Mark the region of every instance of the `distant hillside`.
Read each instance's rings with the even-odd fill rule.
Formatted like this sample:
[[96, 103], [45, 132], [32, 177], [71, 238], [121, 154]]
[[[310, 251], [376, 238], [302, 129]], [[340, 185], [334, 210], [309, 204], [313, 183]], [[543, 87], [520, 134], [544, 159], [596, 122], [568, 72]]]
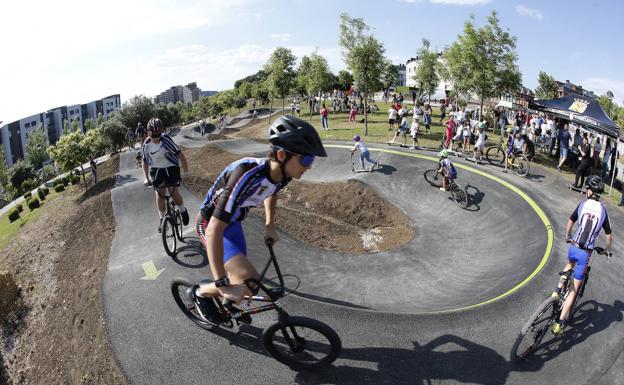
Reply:
[[201, 91], [200, 94], [200, 96], [210, 96], [214, 95], [218, 93], [218, 91]]

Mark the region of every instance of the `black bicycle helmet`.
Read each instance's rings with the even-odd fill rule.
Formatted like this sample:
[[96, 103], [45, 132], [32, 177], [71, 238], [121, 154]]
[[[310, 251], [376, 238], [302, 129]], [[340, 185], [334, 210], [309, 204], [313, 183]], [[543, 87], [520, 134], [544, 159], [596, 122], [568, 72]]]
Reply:
[[590, 175], [587, 179], [585, 185], [586, 188], [592, 190], [593, 193], [597, 194], [601, 194], [604, 190], [604, 182], [603, 180], [600, 176], [596, 175]]
[[151, 119], [150, 119], [147, 126], [147, 130], [151, 131], [158, 130], [162, 130], [164, 125], [163, 126], [163, 122], [158, 118], [153, 118]]
[[301, 155], [313, 155], [321, 157], [326, 157], [327, 155], [320, 138], [316, 130], [312, 125], [305, 121], [288, 115], [284, 115], [275, 120], [270, 127], [268, 133], [268, 140], [273, 146], [282, 148], [289, 152]]

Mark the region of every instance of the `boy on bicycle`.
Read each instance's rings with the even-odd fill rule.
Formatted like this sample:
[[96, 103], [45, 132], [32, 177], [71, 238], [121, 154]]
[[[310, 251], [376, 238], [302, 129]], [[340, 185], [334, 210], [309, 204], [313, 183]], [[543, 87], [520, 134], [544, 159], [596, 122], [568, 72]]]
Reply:
[[[552, 332], [559, 336], [563, 335], [564, 323], [567, 319], [576, 295], [586, 275], [590, 254], [594, 247], [596, 239], [601, 229], [605, 232], [607, 241], [606, 245], [607, 255], [611, 258], [612, 232], [606, 208], [599, 200], [600, 196], [604, 189], [604, 183], [601, 177], [592, 174], [586, 181], [586, 200], [580, 203], [570, 217], [566, 227], [566, 241], [571, 244], [568, 250], [568, 261], [563, 270], [564, 273], [574, 268], [574, 279], [562, 308], [559, 321], [553, 325]], [[559, 296], [564, 282], [562, 278], [557, 289], [551, 296]], [[575, 222], [579, 223], [577, 231], [574, 237], [570, 235]]]
[[[200, 240], [206, 248], [210, 267], [215, 281], [194, 286], [187, 294], [196, 305], [202, 317], [210, 323], [219, 324], [222, 319], [213, 298], [220, 297], [238, 304], [245, 295], [250, 295], [254, 287], [245, 283], [248, 278], [259, 279], [259, 274], [247, 258], [246, 242], [241, 223], [251, 208], [263, 204], [265, 209], [265, 223], [264, 240], [279, 241], [275, 225], [275, 209], [279, 192], [294, 178], [299, 180], [311, 167], [315, 157], [326, 157], [327, 155], [316, 129], [306, 121], [291, 116], [285, 115], [273, 122], [269, 129], [268, 139], [272, 146], [267, 158], [244, 158], [234, 162], [224, 169], [206, 195], [196, 219], [196, 229]], [[240, 322], [251, 323], [251, 317], [244, 317]]]
[[[186, 158], [172, 139], [166, 134], [162, 133], [164, 126], [163, 122], [158, 118], [153, 118], [148, 122], [147, 131], [149, 137], [143, 144], [142, 149], [144, 180], [144, 185], [147, 186], [151, 183], [154, 187], [156, 203], [161, 221], [166, 212], [165, 199], [162, 195], [165, 189], [159, 186], [163, 185], [168, 186], [173, 200], [180, 210], [184, 226], [189, 223], [189, 215], [187, 210], [184, 206], [183, 198], [179, 191], [180, 181], [180, 164], [185, 174], [188, 174], [188, 167]], [[159, 221], [158, 228], [158, 232], [161, 233], [161, 222]]]
[[441, 188], [440, 186], [440, 191], [448, 191], [448, 187], [451, 181], [457, 177], [457, 172], [452, 162], [448, 157], [448, 150], [444, 149], [439, 152], [439, 159], [437, 172], [443, 176], [443, 183]]

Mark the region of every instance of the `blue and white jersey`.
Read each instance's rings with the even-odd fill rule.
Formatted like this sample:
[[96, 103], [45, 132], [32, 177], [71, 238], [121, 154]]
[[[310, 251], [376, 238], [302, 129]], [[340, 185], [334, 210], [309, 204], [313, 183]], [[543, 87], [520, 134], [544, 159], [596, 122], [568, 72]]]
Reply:
[[457, 176], [457, 172], [451, 160], [447, 158], [445, 158], [440, 161], [441, 166], [446, 172], [448, 177], [454, 180]]
[[223, 170], [209, 191], [200, 207], [202, 214], [205, 218], [213, 216], [227, 223], [242, 221], [246, 216], [249, 208], [260, 206], [266, 198], [275, 194], [289, 183], [292, 178], [288, 178], [282, 182], [275, 182], [270, 179], [270, 161], [265, 158], [244, 158], [232, 163]]
[[151, 138], [147, 138], [143, 144], [142, 149], [142, 154], [144, 160], [150, 168], [165, 168], [173, 166], [179, 167], [179, 163], [178, 156], [181, 151], [172, 139], [166, 134], [162, 134], [159, 143], [152, 143]]
[[588, 199], [580, 203], [570, 217], [573, 222], [578, 222], [578, 229], [572, 240], [582, 248], [590, 250], [594, 248], [596, 239], [601, 229], [604, 229], [605, 234], [611, 234], [611, 230], [610, 223], [607, 212], [603, 204], [598, 201], [592, 199]]

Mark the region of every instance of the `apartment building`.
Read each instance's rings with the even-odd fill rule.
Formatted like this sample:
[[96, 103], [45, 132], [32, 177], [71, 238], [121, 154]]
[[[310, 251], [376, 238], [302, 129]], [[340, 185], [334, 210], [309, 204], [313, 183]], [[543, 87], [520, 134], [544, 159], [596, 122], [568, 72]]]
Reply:
[[164, 104], [175, 103], [179, 102], [188, 103], [193, 102], [199, 100], [199, 98], [201, 91], [197, 86], [196, 81], [183, 86], [180, 85], [171, 87], [154, 98], [154, 103], [159, 104]]

